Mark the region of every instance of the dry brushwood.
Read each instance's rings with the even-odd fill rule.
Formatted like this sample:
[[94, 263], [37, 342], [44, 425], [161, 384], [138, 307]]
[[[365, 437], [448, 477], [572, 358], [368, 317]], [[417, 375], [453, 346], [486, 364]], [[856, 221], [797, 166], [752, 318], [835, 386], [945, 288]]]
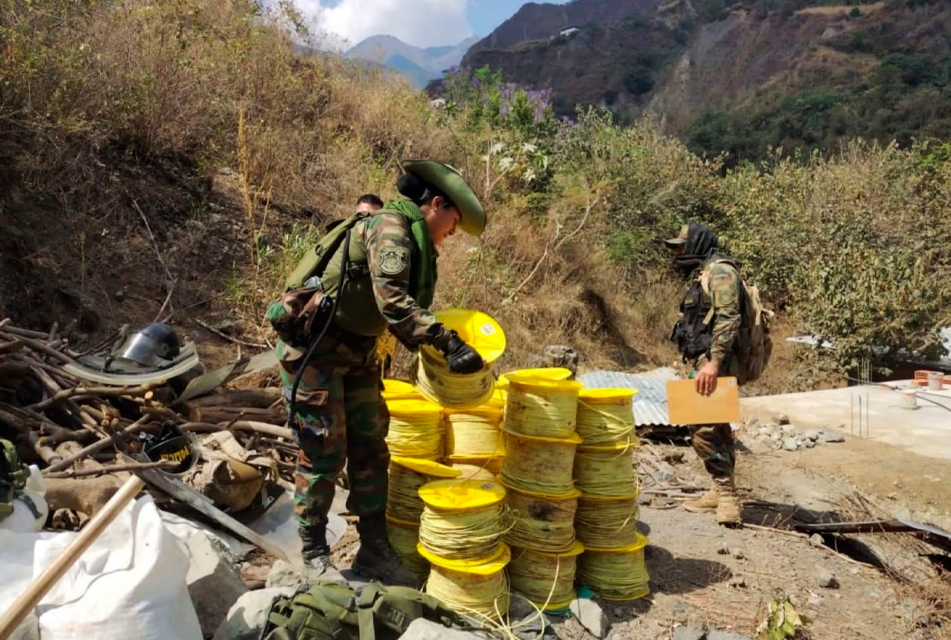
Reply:
[[[156, 383], [122, 387], [89, 384], [66, 372], [62, 367], [81, 355], [69, 348], [67, 338], [75, 326], [73, 322], [61, 333], [56, 325], [44, 332], [16, 327], [8, 318], [0, 321], [0, 437], [13, 440], [25, 461], [38, 464], [47, 479], [59, 482], [90, 483], [89, 477], [143, 469], [169, 467], [169, 463], [132, 461], [121, 454], [137, 451], [138, 433], [157, 432], [168, 422], [176, 423], [184, 431], [199, 434], [230, 430], [244, 447], [275, 459], [283, 476], [275, 481], [283, 487], [290, 486], [296, 459], [296, 442], [293, 432], [287, 428], [281, 389], [224, 390], [176, 404], [171, 390]], [[83, 353], [98, 353], [107, 347], [103, 345]]]

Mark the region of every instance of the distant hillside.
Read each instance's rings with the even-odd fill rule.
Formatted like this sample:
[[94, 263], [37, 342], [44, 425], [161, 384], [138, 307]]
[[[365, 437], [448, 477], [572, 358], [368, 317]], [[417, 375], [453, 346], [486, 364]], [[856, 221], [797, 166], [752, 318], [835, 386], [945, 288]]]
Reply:
[[[669, 131], [685, 138], [694, 150], [712, 154], [727, 150], [736, 159], [761, 157], [768, 147], [829, 148], [844, 137], [859, 136], [909, 143], [913, 137], [951, 138], [951, 6], [932, 0], [893, 0], [855, 6], [836, 6], [820, 0], [691, 0], [606, 2], [599, 0], [578, 0], [564, 7], [529, 5], [472, 48], [462, 63], [478, 68], [487, 65], [502, 72], [509, 81], [552, 90], [555, 108], [562, 115], [573, 116], [576, 104], [608, 106], [624, 124], [647, 112], [664, 118]], [[575, 24], [582, 29], [570, 37], [557, 36], [560, 25]], [[627, 17], [598, 21], [611, 8]], [[583, 8], [589, 20], [576, 19]]]
[[455, 46], [421, 48], [410, 45], [393, 36], [379, 35], [366, 39], [348, 51], [346, 55], [348, 59], [367, 61], [389, 67], [405, 75], [416, 87], [421, 88], [432, 80], [439, 78], [444, 70], [460, 63], [471, 45], [479, 39], [475, 36], [467, 39]]
[[557, 35], [564, 27], [612, 23], [660, 5], [661, 0], [575, 0], [567, 4], [563, 5], [529, 3], [522, 6], [515, 15], [501, 25], [490, 35], [473, 45], [470, 50], [472, 54], [488, 50], [506, 49], [527, 41], [544, 40]]

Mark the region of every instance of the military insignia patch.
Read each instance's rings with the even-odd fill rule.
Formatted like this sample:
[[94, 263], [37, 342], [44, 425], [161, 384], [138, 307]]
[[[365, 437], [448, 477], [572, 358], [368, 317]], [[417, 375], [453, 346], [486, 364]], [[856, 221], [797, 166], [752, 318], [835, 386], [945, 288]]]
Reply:
[[392, 248], [388, 249], [383, 249], [380, 253], [380, 270], [387, 275], [397, 275], [403, 272], [406, 267], [406, 250], [398, 248]]

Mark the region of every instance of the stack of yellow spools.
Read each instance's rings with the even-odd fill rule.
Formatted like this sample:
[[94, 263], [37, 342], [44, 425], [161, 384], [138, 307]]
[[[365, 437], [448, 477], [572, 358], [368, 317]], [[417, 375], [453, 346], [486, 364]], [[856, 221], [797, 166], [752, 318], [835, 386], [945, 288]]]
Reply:
[[[391, 545], [409, 569], [422, 575], [429, 571], [429, 563], [417, 550], [423, 503], [417, 491], [427, 481], [460, 477], [494, 480], [500, 469], [504, 452], [500, 428], [505, 396], [495, 390], [490, 364], [504, 352], [505, 338], [500, 326], [489, 316], [473, 311], [451, 309], [437, 312], [436, 317], [480, 353], [487, 364], [482, 371], [469, 375], [451, 374], [441, 353], [427, 346], [421, 350], [416, 385], [396, 380], [385, 380], [382, 394], [390, 413], [389, 433], [386, 439], [392, 456], [387, 511], [388, 533]], [[489, 572], [488, 577], [497, 582], [500, 576]], [[452, 562], [463, 562], [461, 558], [447, 558]]]
[[574, 478], [581, 495], [575, 521], [578, 537], [586, 546], [578, 564], [578, 577], [580, 582], [608, 600], [632, 600], [646, 596], [650, 592], [643, 554], [648, 540], [637, 531], [638, 515], [638, 489], [633, 463], [633, 453], [638, 444], [634, 431], [632, 404], [634, 391], [622, 389], [591, 389], [580, 392], [577, 415], [577, 429], [582, 441], [574, 459]]
[[575, 450], [580, 440], [576, 432], [577, 399], [582, 384], [566, 380], [572, 373], [565, 369], [522, 371], [506, 375], [507, 393], [504, 433], [506, 454], [500, 477], [508, 490], [507, 502], [511, 511], [512, 523], [504, 538], [512, 547], [512, 561], [508, 569], [512, 586], [539, 607], [548, 610], [565, 609], [576, 596], [574, 585], [576, 561], [584, 547], [575, 539], [574, 518], [580, 493], [574, 488], [572, 472]]
[[430, 460], [408, 458], [393, 456], [390, 463], [386, 515], [388, 538], [393, 549], [409, 570], [423, 577], [429, 572], [429, 564], [418, 552], [420, 521], [424, 508], [424, 504], [418, 493], [420, 488], [427, 483], [435, 480], [456, 478], [460, 475], [459, 471]]
[[425, 484], [418, 491], [425, 506], [422, 514], [418, 551], [433, 566], [425, 590], [453, 609], [490, 620], [500, 620], [509, 610], [509, 589], [505, 569], [511, 558], [510, 550], [502, 540], [505, 490], [499, 483], [479, 480], [440, 480]]

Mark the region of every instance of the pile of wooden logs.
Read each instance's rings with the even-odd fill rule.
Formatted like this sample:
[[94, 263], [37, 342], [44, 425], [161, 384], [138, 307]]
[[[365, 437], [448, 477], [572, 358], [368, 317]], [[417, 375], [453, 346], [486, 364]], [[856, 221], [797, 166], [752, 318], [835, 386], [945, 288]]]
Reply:
[[285, 427], [286, 419], [280, 388], [220, 391], [177, 404], [174, 393], [164, 384], [118, 387], [88, 384], [67, 373], [62, 367], [81, 356], [55, 327], [48, 333], [17, 328], [7, 319], [0, 323], [0, 437], [13, 441], [24, 461], [39, 464], [45, 477], [81, 477], [123, 472], [144, 467], [163, 467], [173, 463], [158, 462], [144, 463], [122, 455], [136, 450], [138, 434], [142, 432], [158, 432], [167, 421], [175, 422], [182, 430], [203, 433], [230, 429], [246, 449], [269, 455], [277, 461], [286, 487], [292, 479], [297, 450], [292, 432]]

